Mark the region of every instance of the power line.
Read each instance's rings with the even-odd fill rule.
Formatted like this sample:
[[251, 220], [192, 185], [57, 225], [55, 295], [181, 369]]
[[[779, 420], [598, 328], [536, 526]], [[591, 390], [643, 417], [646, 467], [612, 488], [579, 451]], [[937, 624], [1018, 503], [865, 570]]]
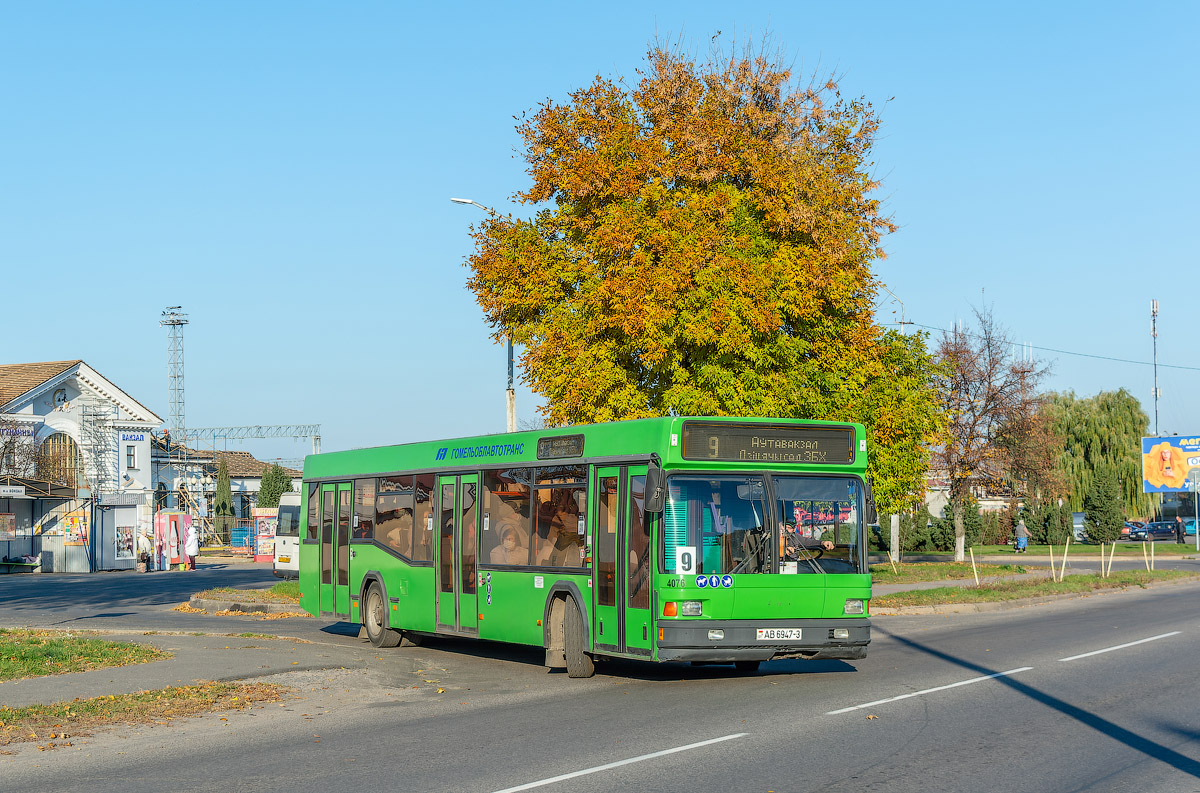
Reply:
[[[1045, 347], [1034, 345], [1029, 345], [1030, 348], [1041, 351], [1108, 361], [1147, 366], [1153, 366], [1153, 362], [1126, 359]], [[1158, 363], [1158, 367], [1200, 372], [1200, 367]], [[910, 323], [920, 328], [947, 333], [946, 329], [934, 326], [925, 325], [909, 321]]]

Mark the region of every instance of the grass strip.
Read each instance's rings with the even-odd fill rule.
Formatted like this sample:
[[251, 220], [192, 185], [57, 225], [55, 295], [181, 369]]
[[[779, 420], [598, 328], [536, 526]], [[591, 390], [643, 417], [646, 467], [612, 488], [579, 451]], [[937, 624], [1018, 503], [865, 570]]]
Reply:
[[[1154, 543], [1156, 554], [1187, 555], [1197, 555], [1194, 537], [1183, 544], [1160, 541]], [[976, 556], [1015, 555], [1012, 545], [978, 545], [973, 547]], [[1118, 555], [1131, 554], [1140, 557], [1143, 552], [1141, 541], [1117, 541], [1116, 546]], [[1082, 543], [1072, 540], [1070, 546], [1070, 554], [1098, 555], [1100, 551], [1100, 544]], [[1049, 556], [1049, 546], [1042, 544], [1035, 545], [1031, 544], [1024, 556]], [[953, 557], [954, 551], [910, 551], [904, 555], [936, 556]], [[1061, 555], [1063, 544], [1055, 544], [1054, 549], [1056, 557]], [[1106, 544], [1106, 555], [1112, 544]], [[873, 553], [886, 553], [886, 551], [873, 551]], [[1149, 554], [1149, 543], [1145, 552]]]
[[239, 589], [228, 587], [217, 587], [194, 594], [193, 598], [227, 600], [237, 600], [243, 602], [272, 603], [283, 603], [298, 604], [299, 596], [299, 586], [298, 581], [283, 581], [266, 590], [255, 590]]
[[138, 664], [170, 658], [172, 654], [147, 645], [90, 638], [68, 631], [17, 629], [0, 629], [0, 681], [4, 681]]
[[39, 749], [72, 746], [70, 739], [89, 735], [91, 730], [108, 726], [165, 723], [172, 719], [224, 711], [243, 710], [265, 702], [278, 701], [288, 689], [279, 685], [259, 683], [209, 683], [84, 699], [45, 705], [34, 705], [16, 708], [0, 707], [0, 746], [29, 741], [50, 741]]
[[[870, 566], [873, 582], [880, 584], [890, 584], [948, 580], [973, 579], [971, 563], [939, 562], [899, 563], [894, 573], [891, 564], [878, 564]], [[1004, 576], [1025, 574], [1030, 571], [1020, 565], [980, 563], [976, 565], [980, 576]]]
[[900, 592], [871, 599], [871, 608], [878, 608], [987, 602], [1001, 602], [1060, 594], [1079, 594], [1108, 589], [1121, 589], [1135, 586], [1142, 587], [1153, 581], [1192, 579], [1200, 577], [1199, 573], [1175, 570], [1153, 571], [1136, 570], [1115, 572], [1108, 578], [1085, 574], [1068, 575], [1064, 581], [1056, 582], [1046, 579], [989, 583], [981, 587], [957, 586]]

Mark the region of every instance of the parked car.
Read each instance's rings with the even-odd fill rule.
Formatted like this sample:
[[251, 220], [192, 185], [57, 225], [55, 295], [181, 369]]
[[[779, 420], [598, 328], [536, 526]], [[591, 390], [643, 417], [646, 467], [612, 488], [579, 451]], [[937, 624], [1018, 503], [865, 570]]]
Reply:
[[1160, 539], [1169, 539], [1174, 540], [1176, 536], [1175, 526], [1173, 521], [1156, 521], [1145, 524], [1146, 525], [1138, 529], [1131, 529], [1129, 539], [1136, 541], [1152, 541]]
[[1185, 535], [1191, 536], [1195, 536], [1196, 532], [1196, 522], [1195, 518], [1184, 521], [1185, 525]]

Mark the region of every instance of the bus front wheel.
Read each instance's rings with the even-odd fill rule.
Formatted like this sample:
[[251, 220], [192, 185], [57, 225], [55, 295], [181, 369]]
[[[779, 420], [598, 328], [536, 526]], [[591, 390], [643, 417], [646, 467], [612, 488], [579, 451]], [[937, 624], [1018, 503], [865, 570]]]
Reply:
[[396, 647], [401, 641], [401, 632], [394, 630], [389, 627], [385, 600], [382, 589], [378, 582], [372, 582], [369, 587], [364, 602], [364, 607], [362, 613], [362, 623], [371, 642], [375, 647], [382, 648]]
[[594, 675], [594, 662], [591, 656], [586, 652], [585, 637], [585, 629], [581, 611], [573, 599], [567, 598], [565, 605], [565, 611], [563, 622], [564, 651], [568, 674], [569, 678], [587, 678]]

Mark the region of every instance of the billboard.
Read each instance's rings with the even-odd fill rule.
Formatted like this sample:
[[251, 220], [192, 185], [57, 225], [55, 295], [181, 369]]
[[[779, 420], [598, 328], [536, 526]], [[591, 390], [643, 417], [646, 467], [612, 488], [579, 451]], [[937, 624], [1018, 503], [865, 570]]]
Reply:
[[1147, 493], [1154, 493], [1191, 491], [1195, 488], [1196, 478], [1200, 476], [1200, 437], [1171, 436], [1142, 438], [1143, 491]]

